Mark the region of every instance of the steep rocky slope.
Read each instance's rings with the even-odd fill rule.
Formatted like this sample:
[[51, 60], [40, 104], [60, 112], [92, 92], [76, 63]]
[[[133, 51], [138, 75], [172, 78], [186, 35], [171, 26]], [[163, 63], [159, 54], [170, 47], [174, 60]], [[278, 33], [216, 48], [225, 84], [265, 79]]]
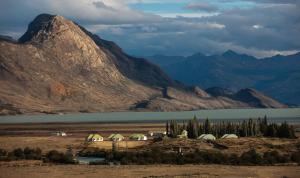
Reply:
[[42, 111], [49, 112], [62, 110], [71, 111], [87, 110], [92, 111], [99, 111], [128, 109], [128, 105], [131, 105], [141, 99], [145, 99], [149, 96], [159, 92], [135, 83], [127, 78], [118, 71], [113, 62], [111, 54], [103, 50], [76, 25], [60, 16], [53, 16], [44, 14], [37, 17], [29, 26], [27, 31], [20, 39], [20, 44], [9, 43], [5, 41], [1, 41], [1, 100], [15, 105], [25, 111]]
[[142, 59], [134, 58], [126, 54], [115, 44], [102, 39], [63, 17], [45, 14], [41, 14], [30, 23], [26, 32], [20, 39], [18, 43], [10, 40], [0, 38], [0, 113], [5, 114], [42, 112], [46, 113], [69, 112], [90, 112], [132, 110], [172, 111], [177, 110], [188, 110], [204, 108], [228, 108], [253, 107], [247, 103], [223, 97], [219, 98], [211, 97], [199, 88], [189, 89], [171, 79], [158, 67]]

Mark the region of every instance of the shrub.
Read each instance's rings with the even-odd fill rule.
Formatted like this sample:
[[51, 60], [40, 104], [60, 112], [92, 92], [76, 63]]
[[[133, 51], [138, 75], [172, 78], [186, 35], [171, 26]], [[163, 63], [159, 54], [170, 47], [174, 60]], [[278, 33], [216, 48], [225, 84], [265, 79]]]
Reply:
[[7, 151], [3, 149], [0, 149], [0, 161], [2, 161], [6, 159], [7, 155]]
[[24, 152], [25, 158], [25, 159], [30, 160], [40, 160], [42, 157], [42, 152], [40, 148], [33, 149], [26, 147], [23, 152]]
[[102, 149], [96, 148], [87, 148], [89, 149], [82, 150], [79, 152], [79, 156], [88, 157], [106, 157], [106, 151]]
[[18, 149], [14, 149], [12, 152], [13, 156], [17, 159], [24, 159], [25, 157], [24, 151], [20, 148], [16, 148]]
[[260, 154], [257, 153], [256, 150], [252, 149], [250, 151], [246, 152], [245, 152], [241, 155], [240, 160], [242, 164], [251, 165], [260, 165], [262, 162], [262, 156], [261, 158]]
[[75, 162], [72, 156], [71, 155], [62, 153], [55, 150], [53, 150], [49, 151], [46, 155], [46, 157], [44, 161], [47, 162], [59, 163], [68, 164], [74, 164]]
[[283, 156], [279, 154], [276, 150], [272, 151], [269, 151], [264, 153], [263, 157], [264, 159], [264, 163], [269, 164], [284, 163], [289, 161], [288, 156]]
[[298, 151], [291, 154], [291, 160], [294, 162], [298, 162], [296, 163], [300, 164], [300, 151]]
[[238, 155], [236, 154], [231, 154], [228, 158], [228, 163], [233, 164], [231, 165], [236, 165], [240, 164], [240, 159]]

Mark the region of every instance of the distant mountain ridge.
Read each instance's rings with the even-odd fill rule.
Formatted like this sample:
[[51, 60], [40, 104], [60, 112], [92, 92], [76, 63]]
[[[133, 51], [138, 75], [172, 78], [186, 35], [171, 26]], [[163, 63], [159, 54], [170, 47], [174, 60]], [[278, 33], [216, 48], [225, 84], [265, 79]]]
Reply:
[[[244, 100], [227, 97], [213, 97], [198, 87], [188, 87], [172, 79], [156, 65], [140, 58], [136, 58], [126, 54], [115, 43], [104, 40], [71, 21], [61, 16], [45, 14], [40, 14], [29, 24], [28, 29], [18, 42], [13, 41], [8, 38], [0, 38], [0, 114], [41, 113], [80, 112], [125, 111], [131, 110], [138, 111], [171, 111], [205, 109], [228, 108], [269, 107], [279, 108], [287, 106], [271, 99], [262, 105], [257, 105]], [[270, 97], [262, 95], [256, 95], [258, 100]]]
[[155, 63], [161, 67], [174, 79], [189, 85], [196, 85], [205, 88], [215, 87], [216, 86], [229, 89], [235, 91], [245, 88], [253, 88], [262, 92], [282, 102], [292, 104], [300, 104], [300, 52], [295, 54], [286, 56], [278, 55], [268, 58], [258, 59], [252, 56], [237, 53], [231, 50], [229, 50], [220, 55], [212, 55], [208, 56], [198, 53], [187, 57], [179, 56], [170, 56], [156, 55], [147, 58], [151, 61]]

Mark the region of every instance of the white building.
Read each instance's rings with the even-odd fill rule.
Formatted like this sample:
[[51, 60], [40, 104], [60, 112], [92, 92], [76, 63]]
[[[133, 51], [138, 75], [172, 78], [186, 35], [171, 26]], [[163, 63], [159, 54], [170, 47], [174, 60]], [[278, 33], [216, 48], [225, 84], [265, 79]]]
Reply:
[[58, 136], [66, 136], [68, 135], [64, 132], [60, 131], [55, 134]]
[[143, 134], [133, 134], [128, 138], [132, 140], [142, 141], [146, 141], [147, 140], [147, 136], [146, 136]]
[[216, 137], [214, 135], [210, 134], [204, 134], [200, 135], [197, 139], [208, 140], [216, 140]]
[[101, 135], [97, 134], [90, 134], [86, 139], [87, 142], [98, 142], [103, 141], [103, 137]]
[[235, 134], [225, 134], [220, 138], [225, 139], [235, 139], [239, 137]]

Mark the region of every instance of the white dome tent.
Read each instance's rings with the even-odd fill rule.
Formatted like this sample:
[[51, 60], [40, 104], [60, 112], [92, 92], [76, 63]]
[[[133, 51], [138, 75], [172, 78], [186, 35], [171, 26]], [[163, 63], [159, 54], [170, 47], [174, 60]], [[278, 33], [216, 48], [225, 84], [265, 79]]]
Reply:
[[216, 140], [216, 137], [214, 135], [210, 134], [204, 134], [200, 135], [197, 139], [208, 140]]
[[239, 137], [235, 134], [225, 134], [220, 138], [225, 139], [235, 139]]

